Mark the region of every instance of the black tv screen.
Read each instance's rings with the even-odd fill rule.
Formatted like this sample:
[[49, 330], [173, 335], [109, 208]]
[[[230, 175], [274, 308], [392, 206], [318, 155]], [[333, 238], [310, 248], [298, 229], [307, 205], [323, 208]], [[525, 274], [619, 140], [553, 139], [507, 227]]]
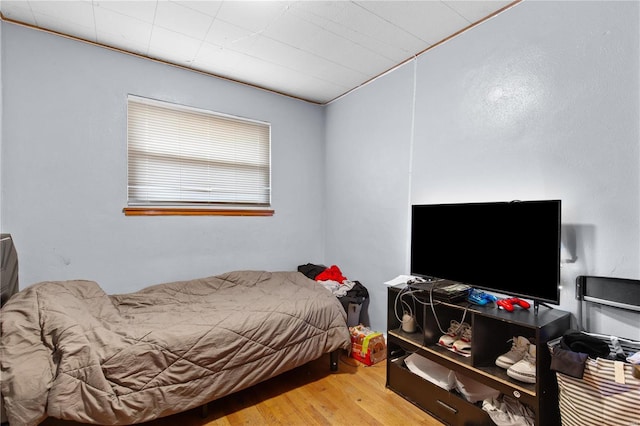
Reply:
[[559, 305], [561, 200], [556, 200], [412, 205], [411, 231], [411, 274], [427, 278], [435, 278], [451, 280], [489, 291]]

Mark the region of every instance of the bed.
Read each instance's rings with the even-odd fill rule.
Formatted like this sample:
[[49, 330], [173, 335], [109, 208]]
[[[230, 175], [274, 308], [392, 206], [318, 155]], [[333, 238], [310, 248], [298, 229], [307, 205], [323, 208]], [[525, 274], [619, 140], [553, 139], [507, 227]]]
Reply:
[[108, 296], [97, 283], [90, 281], [47, 282], [36, 284], [14, 295], [0, 312], [1, 333], [0, 352], [3, 403], [11, 425], [36, 425], [48, 416], [85, 423], [102, 424], [134, 424], [188, 410], [260, 382], [329, 353], [350, 347], [345, 310], [332, 294], [299, 272], [235, 271], [213, 277], [155, 285], [134, 293]]

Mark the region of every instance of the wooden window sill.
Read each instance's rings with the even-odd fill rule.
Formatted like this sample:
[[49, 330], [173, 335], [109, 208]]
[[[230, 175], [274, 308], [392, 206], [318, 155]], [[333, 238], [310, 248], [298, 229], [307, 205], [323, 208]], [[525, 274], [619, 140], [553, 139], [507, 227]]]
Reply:
[[125, 216], [274, 216], [274, 210], [268, 209], [231, 209], [209, 208], [195, 208], [151, 207], [126, 207], [122, 210]]

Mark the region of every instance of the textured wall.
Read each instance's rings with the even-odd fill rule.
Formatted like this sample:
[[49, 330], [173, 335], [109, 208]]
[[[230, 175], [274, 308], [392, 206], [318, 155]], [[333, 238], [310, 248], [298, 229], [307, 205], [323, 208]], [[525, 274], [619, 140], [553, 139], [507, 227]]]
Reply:
[[380, 283], [402, 272], [406, 251], [406, 236], [408, 223], [407, 208], [409, 193], [409, 172], [407, 167], [410, 155], [411, 117], [413, 80], [411, 67], [403, 67], [372, 84], [362, 88], [330, 106], [327, 111], [327, 156], [326, 179], [327, 183], [326, 262], [339, 265], [348, 278], [361, 281], [369, 290], [370, 296], [369, 310], [371, 322], [376, 329], [383, 330], [386, 325], [386, 289]]
[[[525, 1], [463, 34], [421, 55], [415, 63], [408, 64], [328, 107], [327, 133], [338, 138], [328, 140], [327, 165], [337, 160], [351, 166], [327, 172], [328, 204], [340, 199], [340, 209], [328, 209], [326, 258], [350, 265], [349, 274], [365, 278], [376, 294], [383, 295], [382, 282], [408, 271], [408, 233], [402, 234], [403, 245], [397, 240], [407, 222], [409, 203], [423, 203], [526, 200], [558, 198], [563, 200], [563, 239], [574, 252], [578, 261], [563, 266], [560, 277], [563, 285], [561, 308], [575, 312], [574, 281], [578, 274], [640, 278], [640, 202], [639, 57], [640, 12], [638, 2], [578, 1]], [[593, 329], [609, 328], [631, 336], [640, 334], [631, 315], [604, 311], [590, 312]], [[367, 232], [385, 233], [391, 234], [366, 256], [355, 257], [329, 242], [338, 238], [345, 247], [360, 246]], [[381, 302], [370, 313], [375, 328], [384, 329], [387, 315]], [[384, 199], [379, 208], [364, 209], [362, 221], [352, 220], [362, 200]], [[376, 113], [378, 109], [397, 112], [393, 120], [381, 120]], [[385, 160], [386, 168], [370, 160], [361, 160], [365, 156]], [[369, 93], [379, 93], [380, 104], [371, 102]], [[401, 196], [409, 191], [411, 199], [400, 206]], [[411, 176], [406, 179], [389, 179], [390, 170], [394, 176]], [[359, 188], [358, 198], [351, 198], [352, 188]], [[415, 111], [407, 107], [415, 94]], [[416, 91], [411, 91], [415, 69]], [[415, 113], [415, 125], [411, 127], [411, 113]], [[395, 155], [389, 155], [389, 146], [395, 147]]]
[[[564, 265], [561, 272], [562, 286], [561, 307], [575, 312], [574, 289], [575, 277], [579, 274], [640, 278], [640, 224], [639, 39], [638, 2], [546, 2], [525, 2], [443, 46], [427, 53], [419, 61], [412, 201], [416, 203], [558, 199], [563, 201], [563, 237], [569, 247], [575, 247], [576, 263]], [[627, 334], [638, 333], [632, 324]]]

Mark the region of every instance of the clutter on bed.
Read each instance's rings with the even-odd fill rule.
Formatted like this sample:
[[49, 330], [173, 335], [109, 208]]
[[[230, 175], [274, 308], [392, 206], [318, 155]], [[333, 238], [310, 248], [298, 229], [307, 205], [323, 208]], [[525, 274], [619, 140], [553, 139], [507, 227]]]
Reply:
[[298, 266], [298, 271], [302, 273], [309, 278], [315, 281], [336, 296], [340, 301], [347, 314], [347, 325], [350, 327], [360, 324], [367, 324], [366, 317], [366, 312], [369, 296], [368, 289], [357, 280], [352, 281], [346, 278], [340, 269], [336, 264], [329, 267], [322, 265], [307, 263], [308, 264]]
[[14, 295], [2, 309], [0, 317], [2, 336], [0, 347], [3, 403], [11, 425], [36, 425], [49, 416], [84, 423], [121, 425], [139, 423], [190, 409], [248, 387], [327, 354], [350, 348], [351, 343], [344, 310], [338, 299], [299, 272], [236, 271], [213, 277], [155, 285], [131, 294], [107, 295], [96, 282], [88, 281], [45, 282], [33, 285]]

